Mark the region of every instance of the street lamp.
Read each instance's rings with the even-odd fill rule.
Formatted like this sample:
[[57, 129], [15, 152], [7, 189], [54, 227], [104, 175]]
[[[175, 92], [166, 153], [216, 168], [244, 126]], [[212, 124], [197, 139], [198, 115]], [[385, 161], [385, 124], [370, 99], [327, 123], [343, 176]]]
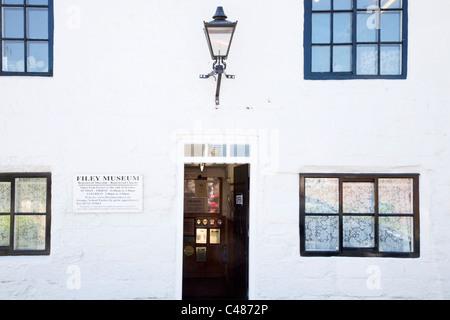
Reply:
[[224, 12], [223, 7], [218, 7], [216, 12], [213, 18], [214, 20], [210, 22], [204, 22], [205, 30], [204, 28], [211, 56], [211, 58], [215, 61], [213, 65], [213, 71], [206, 75], [200, 75], [200, 79], [206, 79], [217, 76], [217, 85], [215, 101], [217, 107], [220, 103], [219, 97], [220, 95], [220, 88], [223, 73], [228, 79], [234, 79], [235, 75], [229, 75], [225, 73], [226, 65], [225, 60], [227, 59], [237, 23], [237, 22], [226, 21], [227, 17]]

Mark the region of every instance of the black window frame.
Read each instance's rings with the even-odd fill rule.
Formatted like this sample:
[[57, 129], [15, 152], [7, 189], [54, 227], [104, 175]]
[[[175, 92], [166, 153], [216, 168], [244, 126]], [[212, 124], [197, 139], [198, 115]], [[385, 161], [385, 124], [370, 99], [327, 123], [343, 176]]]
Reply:
[[[307, 173], [305, 174], [300, 174], [300, 222], [299, 226], [300, 232], [300, 255], [304, 257], [329, 257], [333, 256], [344, 257], [369, 257], [392, 258], [420, 258], [420, 215], [419, 192], [419, 174], [339, 174]], [[406, 216], [413, 218], [413, 252], [380, 252], [378, 247], [379, 225], [378, 216], [379, 218], [378, 197], [378, 179], [394, 179], [396, 178], [401, 179], [412, 179], [413, 183], [413, 214], [382, 214], [383, 217], [393, 216], [397, 217]], [[332, 178], [339, 179], [339, 214], [332, 214], [339, 217], [339, 249], [336, 251], [310, 251], [306, 250], [306, 241], [305, 220], [306, 216], [323, 216], [323, 214], [311, 214], [305, 213], [305, 178]], [[374, 248], [361, 248], [355, 249], [343, 247], [343, 193], [342, 191], [344, 182], [375, 182], [375, 211], [374, 215], [375, 231], [374, 229], [375, 244]]]
[[[33, 5], [27, 4], [27, 0], [24, 0], [24, 4], [3, 4], [3, 0], [0, 0], [0, 76], [24, 76], [47, 77], [53, 77], [53, 64], [54, 30], [54, 9], [53, 0], [48, 0], [48, 5]], [[48, 39], [27, 39], [27, 8], [48, 8]], [[3, 41], [24, 41], [24, 72], [12, 71], [14, 72], [7, 71], [3, 71]], [[24, 38], [3, 38], [3, 8], [24, 8]], [[48, 72], [28, 72], [28, 58], [27, 51], [28, 49], [27, 44], [30, 42], [42, 42], [44, 41], [48, 41]]]
[[[380, 35], [380, 30], [378, 30], [378, 41], [369, 43], [363, 42], [358, 42], [356, 37], [357, 19], [358, 12], [366, 12], [366, 9], [357, 9], [357, 0], [353, 0], [353, 10], [333, 10], [333, 0], [331, 0], [331, 10], [315, 11], [312, 10], [312, 0], [304, 0], [304, 80], [341, 80], [364, 79], [382, 79], [403, 80], [407, 79], [408, 69], [407, 56], [408, 58], [408, 0], [402, 0], [402, 9], [389, 8], [381, 10], [386, 11], [402, 11], [402, 38], [400, 42], [381, 42]], [[312, 72], [312, 12], [323, 13], [331, 13], [331, 37], [333, 37], [333, 12], [352, 12], [352, 42], [348, 44], [336, 44], [339, 45], [352, 45], [352, 71], [348, 72], [333, 72], [333, 46], [335, 45], [332, 38], [329, 44], [313, 44], [318, 46], [325, 45], [330, 46], [330, 72]], [[380, 70], [380, 47], [385, 44], [399, 44], [402, 46], [401, 59], [402, 73], [399, 75], [381, 75]], [[357, 45], [372, 44], [378, 46], [378, 70], [377, 75], [359, 75], [356, 73], [357, 65]]]
[[[52, 173], [0, 173], [0, 182], [7, 182], [11, 183], [11, 197], [10, 201], [11, 205], [10, 214], [10, 241], [8, 247], [0, 247], [0, 256], [46, 256], [50, 255], [51, 239], [51, 205]], [[18, 178], [45, 178], [47, 181], [46, 188], [46, 213], [15, 213], [15, 180]], [[21, 216], [19, 215], [27, 216], [25, 215], [38, 216], [46, 216], [45, 243], [45, 250], [14, 250], [14, 230], [15, 216]], [[3, 213], [2, 216], [8, 215], [8, 213]]]

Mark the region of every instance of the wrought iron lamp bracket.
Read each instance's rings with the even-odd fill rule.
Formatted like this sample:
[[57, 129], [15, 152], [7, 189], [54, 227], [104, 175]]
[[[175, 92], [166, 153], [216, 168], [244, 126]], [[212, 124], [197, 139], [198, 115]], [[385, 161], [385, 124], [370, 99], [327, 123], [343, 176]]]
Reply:
[[[235, 75], [230, 75], [225, 72], [226, 68], [226, 64], [224, 61], [224, 59], [219, 57], [215, 61], [213, 65], [213, 71], [208, 74], [204, 75], [204, 74], [200, 75], [200, 79], [207, 79], [211, 77], [214, 77], [217, 82], [215, 101], [217, 107], [220, 105], [220, 90], [221, 86], [222, 76], [223, 74], [228, 79], [235, 79]], [[216, 78], [217, 75], [217, 80]]]

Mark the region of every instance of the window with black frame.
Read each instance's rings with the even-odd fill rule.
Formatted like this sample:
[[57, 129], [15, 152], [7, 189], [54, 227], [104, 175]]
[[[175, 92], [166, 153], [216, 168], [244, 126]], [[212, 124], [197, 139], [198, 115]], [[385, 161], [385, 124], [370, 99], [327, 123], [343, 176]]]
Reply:
[[305, 79], [406, 79], [407, 73], [407, 0], [305, 0], [305, 19], [304, 46], [305, 60], [304, 67]]
[[363, 256], [386, 257], [419, 257], [420, 253], [419, 220], [419, 175], [367, 175], [345, 174], [300, 174], [300, 222], [301, 256]]
[[27, 173], [25, 174], [0, 174], [0, 256], [11, 255], [50, 255], [50, 250], [51, 201], [51, 174], [47, 173]]
[[2, 59], [0, 59], [0, 76], [18, 76], [22, 75], [31, 76], [52, 76], [53, 72], [53, 0], [0, 0], [0, 33], [1, 51]]

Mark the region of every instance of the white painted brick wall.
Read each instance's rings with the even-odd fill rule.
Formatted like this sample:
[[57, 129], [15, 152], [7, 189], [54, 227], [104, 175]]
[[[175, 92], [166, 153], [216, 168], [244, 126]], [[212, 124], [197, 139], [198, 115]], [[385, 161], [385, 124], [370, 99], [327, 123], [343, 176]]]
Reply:
[[[177, 261], [180, 217], [177, 199], [183, 177], [178, 172], [176, 134], [258, 134], [263, 144], [275, 147], [273, 153], [259, 155], [256, 190], [257, 214], [251, 227], [251, 239], [256, 245], [251, 253], [252, 299], [350, 298], [413, 299], [450, 298], [450, 232], [450, 203], [448, 195], [450, 190], [450, 109], [448, 44], [449, 32], [447, 14], [450, 4], [443, 0], [409, 1], [409, 75], [407, 81], [303, 81], [303, 1], [270, 2], [229, 0], [224, 3], [206, 0], [133, 0], [126, 3], [116, 0], [56, 1], [55, 8], [54, 78], [0, 77], [0, 172], [49, 171], [53, 174], [52, 203], [52, 248], [50, 257], [0, 257], [0, 299], [179, 299], [180, 283]], [[299, 255], [299, 195], [298, 176], [299, 172], [347, 172], [420, 173], [421, 229], [421, 259], [306, 258]], [[73, 214], [72, 209], [72, 177], [79, 172], [141, 172], [144, 176], [144, 214]], [[220, 110], [214, 108], [215, 81], [199, 80], [197, 75], [209, 72], [211, 64], [202, 29], [202, 20], [210, 20], [217, 5], [223, 5], [230, 20], [240, 20], [228, 63], [228, 72], [236, 75], [236, 80], [223, 80]], [[70, 289], [67, 284], [72, 275], [70, 266], [80, 271], [80, 289]], [[380, 271], [379, 288], [368, 287], [373, 268]]]

